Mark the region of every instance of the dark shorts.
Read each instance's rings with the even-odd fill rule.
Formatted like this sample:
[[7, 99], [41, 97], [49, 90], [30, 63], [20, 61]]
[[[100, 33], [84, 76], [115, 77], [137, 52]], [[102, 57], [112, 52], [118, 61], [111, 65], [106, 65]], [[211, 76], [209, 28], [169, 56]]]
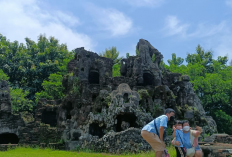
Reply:
[[176, 151], [177, 157], [186, 157], [186, 154], [183, 147], [175, 147]]

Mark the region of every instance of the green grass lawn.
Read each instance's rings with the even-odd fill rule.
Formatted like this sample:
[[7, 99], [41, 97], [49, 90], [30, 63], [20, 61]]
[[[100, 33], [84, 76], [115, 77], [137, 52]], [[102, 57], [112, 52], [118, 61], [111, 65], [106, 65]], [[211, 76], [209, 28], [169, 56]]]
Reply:
[[[154, 157], [154, 152], [136, 154], [121, 155], [117, 155], [102, 153], [81, 152], [62, 151], [49, 149], [30, 148], [27, 148], [19, 147], [15, 149], [11, 149], [7, 151], [0, 152], [0, 157], [67, 157], [101, 157], [110, 156], [114, 157], [115, 156], [126, 157], [130, 156], [131, 157]], [[175, 157], [176, 156], [174, 147], [169, 147], [168, 150], [171, 157]]]

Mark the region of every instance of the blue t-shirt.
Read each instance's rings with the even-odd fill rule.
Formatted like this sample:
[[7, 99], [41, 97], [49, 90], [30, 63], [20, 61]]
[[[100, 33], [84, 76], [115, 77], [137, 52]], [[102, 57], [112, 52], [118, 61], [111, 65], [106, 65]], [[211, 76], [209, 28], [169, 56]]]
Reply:
[[[160, 126], [163, 126], [165, 130], [167, 127], [168, 117], [166, 115], [162, 115], [158, 117], [155, 119], [155, 122], [157, 127], [158, 133], [159, 131]], [[154, 120], [152, 120], [152, 121], [143, 127], [142, 130], [145, 130], [152, 133], [157, 134], [154, 124]]]
[[[181, 130], [176, 129], [175, 133], [176, 141], [180, 142], [180, 146], [178, 147], [183, 147], [183, 143], [181, 142], [184, 142], [184, 138], [183, 131]], [[177, 147], [179, 146], [174, 145]]]
[[[190, 132], [190, 131], [187, 133], [183, 133], [184, 135], [184, 139], [183, 143], [184, 141], [184, 146], [186, 149], [191, 148], [192, 148], [192, 145], [190, 141], [190, 134], [189, 136]], [[199, 143], [195, 149], [196, 150], [200, 150]]]

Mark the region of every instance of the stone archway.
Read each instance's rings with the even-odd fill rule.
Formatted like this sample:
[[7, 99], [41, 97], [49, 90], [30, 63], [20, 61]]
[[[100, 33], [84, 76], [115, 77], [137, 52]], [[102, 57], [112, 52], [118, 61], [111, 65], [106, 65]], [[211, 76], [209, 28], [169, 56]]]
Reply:
[[19, 140], [18, 136], [16, 134], [12, 133], [4, 133], [0, 134], [0, 144], [18, 144]]
[[91, 125], [90, 123], [89, 130], [89, 134], [93, 135], [94, 136], [98, 136], [100, 138], [104, 136], [104, 132], [105, 126], [100, 127], [98, 123], [92, 123]]
[[136, 116], [132, 113], [123, 113], [125, 114], [121, 114], [117, 116], [116, 132], [120, 132], [127, 129], [131, 127], [137, 127], [136, 120], [137, 120]]
[[144, 71], [143, 74], [143, 84], [146, 85], [153, 85], [154, 81], [154, 77], [150, 72]]
[[47, 124], [48, 124], [53, 127], [56, 127], [57, 124], [56, 111], [48, 111], [44, 110], [42, 114], [42, 117], [41, 122]]
[[96, 70], [90, 70], [89, 74], [89, 78], [88, 79], [90, 84], [99, 84], [99, 72]]

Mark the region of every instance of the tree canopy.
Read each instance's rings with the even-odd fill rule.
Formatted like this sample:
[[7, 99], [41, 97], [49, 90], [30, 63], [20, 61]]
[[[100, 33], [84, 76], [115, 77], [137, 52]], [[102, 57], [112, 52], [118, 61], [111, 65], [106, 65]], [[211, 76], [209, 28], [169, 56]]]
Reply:
[[37, 43], [28, 38], [25, 37], [26, 45], [17, 42], [19, 41], [10, 42], [7, 38], [0, 34], [0, 67], [4, 73], [8, 75], [12, 88], [20, 88], [29, 92], [27, 97], [32, 100], [33, 100], [36, 92], [40, 92], [43, 88], [42, 84], [44, 80], [48, 79], [50, 74], [57, 73], [63, 75], [67, 73], [67, 64], [74, 56], [73, 51], [69, 52], [65, 44], [59, 44], [58, 40], [53, 37], [47, 38], [43, 35], [39, 35]]
[[120, 64], [120, 59], [121, 61], [122, 57], [119, 57], [119, 52], [118, 52], [116, 47], [113, 46], [113, 47], [107, 49], [106, 47], [105, 51], [99, 54], [101, 57], [111, 58], [113, 60], [113, 64]]
[[[213, 53], [210, 51], [206, 51], [199, 45], [198, 45], [195, 53], [187, 55], [186, 59], [187, 65], [179, 64], [180, 62], [176, 61], [176, 55], [174, 54], [172, 60], [169, 60], [169, 64], [164, 67], [172, 72], [177, 72], [183, 74], [189, 75], [195, 91], [199, 97], [205, 110], [208, 115], [213, 117], [216, 122], [218, 126], [218, 131], [227, 133], [232, 135], [232, 98], [232, 67], [226, 64], [228, 60], [227, 56], [221, 57], [220, 55], [217, 59], [213, 59]], [[178, 57], [181, 62], [182, 58]]]
[[[113, 64], [114, 64], [112, 69], [113, 77], [122, 75], [120, 73], [120, 69], [121, 65], [120, 62], [122, 58], [123, 57], [119, 57], [119, 52], [118, 52], [116, 47], [113, 46], [113, 47], [107, 49], [106, 47], [105, 51], [99, 54], [102, 58], [103, 57], [109, 58], [113, 60]], [[129, 55], [129, 53], [127, 53], [127, 58]]]

